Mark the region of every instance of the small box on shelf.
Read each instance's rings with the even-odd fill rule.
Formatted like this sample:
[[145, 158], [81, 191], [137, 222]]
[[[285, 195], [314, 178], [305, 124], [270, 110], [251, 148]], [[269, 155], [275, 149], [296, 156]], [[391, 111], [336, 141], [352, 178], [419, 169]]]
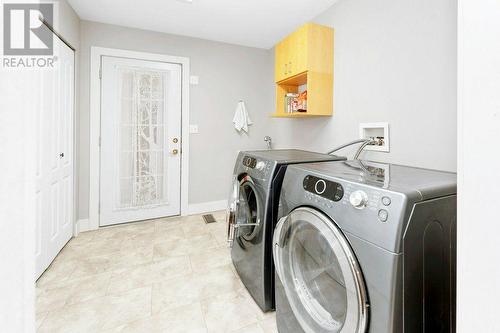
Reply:
[[285, 99], [284, 106], [284, 112], [286, 113], [303, 112], [307, 112], [307, 91], [303, 91], [299, 93], [287, 93], [284, 98]]

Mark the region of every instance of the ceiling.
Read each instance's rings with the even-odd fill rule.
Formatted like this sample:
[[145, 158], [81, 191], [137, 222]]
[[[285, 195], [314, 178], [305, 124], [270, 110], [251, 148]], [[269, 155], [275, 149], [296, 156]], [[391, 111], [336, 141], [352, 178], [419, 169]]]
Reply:
[[331, 6], [337, 0], [191, 0], [140, 0], [68, 0], [81, 19], [174, 34], [260, 48], [270, 48], [278, 41], [303, 23], [307, 22]]

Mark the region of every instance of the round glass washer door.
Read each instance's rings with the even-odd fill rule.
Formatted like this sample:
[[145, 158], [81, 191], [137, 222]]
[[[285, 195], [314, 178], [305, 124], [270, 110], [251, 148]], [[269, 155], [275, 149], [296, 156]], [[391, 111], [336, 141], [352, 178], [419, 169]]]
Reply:
[[350, 246], [342, 233], [331, 219], [319, 211], [305, 207], [301, 207], [294, 210], [287, 216], [281, 219], [276, 227], [273, 239], [273, 252], [276, 270], [285, 291], [287, 300], [303, 330], [308, 333], [365, 332], [367, 327], [368, 311], [368, 303], [365, 284], [360, 267]]
[[[249, 176], [246, 176], [240, 180], [238, 195], [239, 197], [238, 203], [239, 202], [236, 214], [236, 222], [239, 226], [237, 232], [237, 237], [241, 237], [248, 241], [252, 240], [258, 233], [260, 225], [260, 218], [261, 206], [256, 186], [253, 181]], [[245, 224], [250, 224], [249, 226], [245, 226]]]

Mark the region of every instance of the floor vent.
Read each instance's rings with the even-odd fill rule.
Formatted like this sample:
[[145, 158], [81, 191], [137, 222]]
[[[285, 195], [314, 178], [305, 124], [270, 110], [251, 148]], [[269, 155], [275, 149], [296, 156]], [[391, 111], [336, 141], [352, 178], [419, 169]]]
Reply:
[[212, 223], [216, 222], [216, 220], [212, 214], [205, 214], [207, 215], [203, 215], [203, 220], [204, 218], [205, 223]]

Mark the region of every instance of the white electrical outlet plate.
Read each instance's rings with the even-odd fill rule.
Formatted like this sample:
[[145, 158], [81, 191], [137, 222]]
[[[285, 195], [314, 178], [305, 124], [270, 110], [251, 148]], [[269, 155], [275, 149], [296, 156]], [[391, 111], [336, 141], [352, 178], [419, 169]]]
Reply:
[[359, 133], [360, 139], [368, 139], [371, 137], [383, 137], [384, 144], [382, 146], [368, 145], [364, 148], [365, 150], [385, 152], [390, 152], [390, 147], [389, 126], [388, 122], [378, 122], [374, 123], [361, 123], [359, 126]]
[[195, 134], [199, 133], [198, 125], [194, 124], [190, 124], [189, 128], [190, 132], [190, 134]]
[[199, 76], [191, 75], [190, 78], [190, 84], [193, 85], [198, 85], [199, 83]]

